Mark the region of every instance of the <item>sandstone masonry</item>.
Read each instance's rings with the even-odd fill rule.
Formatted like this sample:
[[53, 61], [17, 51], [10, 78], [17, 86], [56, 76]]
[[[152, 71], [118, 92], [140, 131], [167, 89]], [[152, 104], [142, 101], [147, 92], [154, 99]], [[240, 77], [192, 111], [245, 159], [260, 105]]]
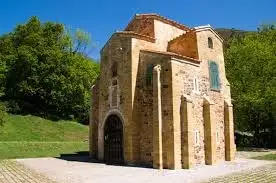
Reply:
[[156, 14], [136, 14], [124, 31], [114, 33], [101, 51], [101, 73], [96, 83], [92, 89], [92, 98], [90, 122], [90, 155], [107, 163], [120, 163], [146, 165], [156, 168], [165, 168], [174, 169], [189, 168], [198, 164], [214, 164], [220, 161], [233, 161], [236, 149], [234, 141], [233, 116], [229, 83], [226, 78], [225, 73], [222, 39], [209, 25], [191, 28]]

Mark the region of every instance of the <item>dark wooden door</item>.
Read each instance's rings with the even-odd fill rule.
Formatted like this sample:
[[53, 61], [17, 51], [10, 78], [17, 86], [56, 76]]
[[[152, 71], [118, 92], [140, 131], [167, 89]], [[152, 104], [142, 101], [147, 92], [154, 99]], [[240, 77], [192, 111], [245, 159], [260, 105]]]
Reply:
[[109, 116], [105, 124], [104, 133], [104, 158], [106, 163], [109, 164], [121, 164], [124, 162], [123, 155], [123, 126], [121, 121], [119, 117], [115, 115], [110, 115], [112, 116]]

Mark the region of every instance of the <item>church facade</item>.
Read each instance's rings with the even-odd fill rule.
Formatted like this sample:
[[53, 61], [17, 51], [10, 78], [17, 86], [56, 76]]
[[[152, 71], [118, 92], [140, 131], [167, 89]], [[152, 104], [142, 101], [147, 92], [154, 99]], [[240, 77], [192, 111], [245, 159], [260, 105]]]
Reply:
[[181, 169], [203, 164], [211, 165], [221, 161], [232, 161], [235, 156], [236, 147], [234, 141], [233, 116], [230, 91], [230, 86], [226, 78], [225, 71], [222, 39], [210, 25], [191, 28], [156, 14], [136, 14], [124, 30], [115, 32], [101, 50], [101, 74], [92, 89], [92, 103], [91, 108], [89, 140], [91, 156], [107, 163], [114, 163], [146, 165], [156, 168]]

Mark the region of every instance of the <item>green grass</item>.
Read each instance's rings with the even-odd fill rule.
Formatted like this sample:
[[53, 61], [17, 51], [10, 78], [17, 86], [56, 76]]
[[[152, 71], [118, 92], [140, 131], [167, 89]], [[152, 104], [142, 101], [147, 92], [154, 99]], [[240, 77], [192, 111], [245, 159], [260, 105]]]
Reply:
[[62, 154], [70, 154], [75, 153], [81, 151], [88, 151], [88, 126], [83, 125], [73, 121], [53, 121], [44, 119], [39, 117], [28, 115], [26, 116], [9, 114], [6, 122], [4, 126], [0, 127], [0, 159], [21, 158], [49, 157], [58, 157]]
[[254, 157], [253, 159], [264, 160], [271, 160], [276, 161], [276, 153], [271, 153], [273, 154], [269, 154], [261, 156]]
[[5, 123], [3, 127], [0, 127], [0, 141], [88, 141], [88, 127], [79, 123], [71, 121], [52, 121], [48, 120], [38, 117], [29, 115], [25, 116], [17, 115], [13, 115], [9, 114], [7, 118], [7, 122]]
[[25, 142], [21, 141], [23, 142], [0, 142], [0, 159], [5, 159], [22, 158], [26, 158], [47, 157], [60, 157], [61, 154], [73, 154], [80, 151], [87, 151], [88, 149], [88, 143], [82, 142], [29, 142]]

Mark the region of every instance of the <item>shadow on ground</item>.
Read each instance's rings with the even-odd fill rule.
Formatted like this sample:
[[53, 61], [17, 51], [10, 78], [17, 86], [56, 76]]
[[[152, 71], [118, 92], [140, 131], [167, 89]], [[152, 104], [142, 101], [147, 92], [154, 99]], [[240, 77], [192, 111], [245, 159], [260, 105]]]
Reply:
[[69, 154], [60, 154], [60, 157], [55, 157], [55, 158], [64, 160], [69, 161], [83, 162], [90, 163], [96, 163], [109, 165], [116, 166], [125, 166], [129, 167], [146, 168], [154, 168], [150, 165], [136, 164], [109, 164], [102, 161], [100, 161], [89, 156], [89, 152], [87, 151], [81, 151], [77, 152]]
[[60, 157], [55, 157], [55, 158], [64, 160], [69, 161], [86, 162], [96, 163], [100, 163], [99, 161], [90, 157], [89, 156], [89, 152], [87, 151], [81, 151], [77, 152], [68, 154], [60, 154]]

